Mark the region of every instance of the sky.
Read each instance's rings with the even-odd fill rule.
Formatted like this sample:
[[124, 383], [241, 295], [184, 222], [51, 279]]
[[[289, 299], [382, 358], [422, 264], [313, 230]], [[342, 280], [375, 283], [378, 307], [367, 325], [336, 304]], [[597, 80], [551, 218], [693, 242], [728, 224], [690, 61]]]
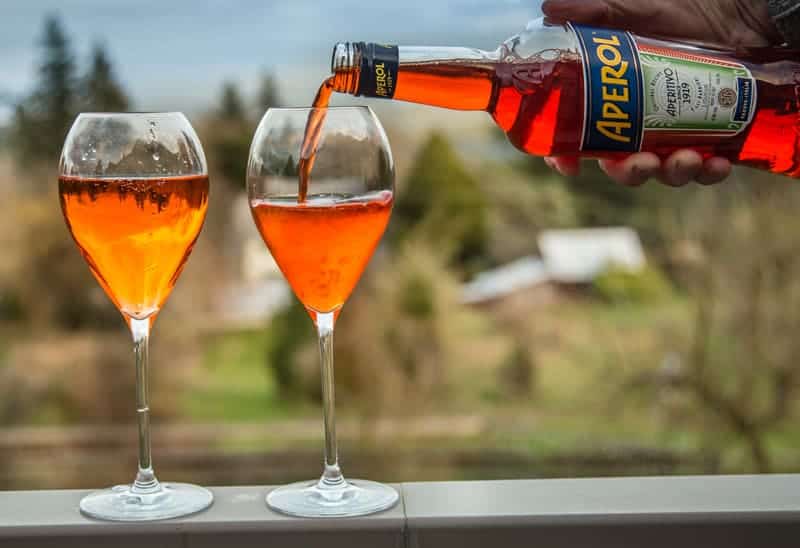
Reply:
[[35, 83], [40, 38], [45, 15], [58, 14], [83, 68], [93, 42], [105, 43], [120, 79], [132, 97], [136, 110], [181, 110], [191, 114], [212, 108], [224, 80], [237, 82], [246, 94], [254, 93], [262, 71], [269, 70], [279, 78], [285, 102], [294, 106], [308, 106], [322, 78], [328, 74], [331, 46], [338, 41], [373, 41], [411, 45], [461, 45], [493, 50], [508, 37], [522, 30], [528, 20], [540, 16], [539, 0], [334, 0], [137, 0], [133, 2], [109, 0], [0, 0], [0, 103], [5, 98], [6, 106], [0, 105], [0, 122], [9, 118], [8, 98], [24, 95]]

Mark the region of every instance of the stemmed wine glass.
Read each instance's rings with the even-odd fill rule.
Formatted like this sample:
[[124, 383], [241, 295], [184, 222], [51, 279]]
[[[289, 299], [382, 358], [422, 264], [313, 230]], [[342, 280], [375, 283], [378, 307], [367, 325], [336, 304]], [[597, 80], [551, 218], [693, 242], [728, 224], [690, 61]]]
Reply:
[[247, 183], [252, 214], [262, 237], [295, 294], [305, 307], [315, 325], [319, 338], [325, 437], [324, 470], [320, 480], [291, 484], [271, 491], [267, 497], [269, 507], [286, 514], [309, 517], [364, 515], [389, 508], [398, 501], [398, 493], [391, 487], [375, 482], [344, 479], [338, 463], [334, 411], [333, 350], [334, 325], [344, 303], [353, 290], [388, 224], [393, 200], [394, 171], [392, 155], [382, 126], [369, 107], [270, 109], [261, 120], [251, 145], [247, 174]]
[[140, 521], [172, 518], [197, 512], [211, 505], [214, 496], [207, 489], [189, 484], [159, 483], [151, 464], [148, 388], [148, 342], [150, 329], [182, 270], [202, 227], [206, 214], [209, 185], [205, 156], [198, 137], [182, 113], [84, 113], [77, 117], [64, 143], [59, 166], [59, 191], [62, 210], [69, 230], [92, 273], [121, 313], [129, 327], [133, 338], [136, 370], [136, 397], [139, 445], [139, 466], [134, 482], [91, 493], [80, 501], [80, 510], [94, 518], [119, 521]]

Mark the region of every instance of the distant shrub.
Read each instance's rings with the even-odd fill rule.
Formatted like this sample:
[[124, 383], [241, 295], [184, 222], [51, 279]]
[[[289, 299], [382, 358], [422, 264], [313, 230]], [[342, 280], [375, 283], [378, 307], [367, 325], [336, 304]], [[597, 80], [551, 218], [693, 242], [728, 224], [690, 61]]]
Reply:
[[401, 305], [400, 309], [410, 317], [422, 320], [432, 317], [436, 313], [435, 290], [431, 280], [418, 273], [413, 273], [406, 279], [398, 299]]
[[639, 271], [635, 271], [617, 266], [612, 266], [596, 278], [593, 284], [593, 288], [599, 297], [606, 301], [613, 303], [627, 302], [642, 303], [657, 301], [668, 296], [671, 291], [670, 283], [660, 271], [652, 267], [647, 267]]
[[222, 175], [221, 179], [235, 189], [240, 190], [244, 189], [244, 184], [246, 176], [246, 163], [242, 160], [247, 158], [253, 131], [251, 125], [245, 121], [231, 121], [223, 120], [215, 123], [208, 139], [208, 154], [210, 159], [209, 163], [215, 165], [218, 172]]
[[517, 340], [512, 348], [510, 353], [501, 365], [499, 369], [499, 383], [503, 390], [504, 395], [511, 397], [527, 398], [531, 396], [534, 382], [534, 375], [536, 367], [534, 354], [529, 347], [531, 346], [530, 341], [521, 341]]
[[23, 304], [19, 294], [15, 290], [8, 290], [0, 291], [0, 321], [12, 322], [21, 321], [25, 316], [25, 312]]
[[355, 402], [372, 412], [381, 410], [408, 413], [418, 413], [429, 405], [443, 402], [454, 395], [454, 387], [460, 385], [465, 371], [491, 370], [497, 367], [504, 356], [483, 354], [484, 345], [483, 336], [491, 332], [482, 313], [461, 303], [458, 275], [438, 252], [438, 248], [421, 238], [407, 241], [389, 261], [375, 264], [363, 281], [362, 286], [345, 307], [337, 327], [337, 378], [344, 399]]
[[[0, 359], [0, 424], [11, 425], [43, 423], [58, 424], [129, 424], [135, 420], [135, 378], [130, 337], [121, 326], [114, 332], [95, 332], [87, 331], [54, 333], [15, 341]], [[184, 359], [173, 360], [170, 367], [160, 367], [164, 361], [158, 358], [168, 351], [176, 354], [175, 341], [165, 342], [163, 349], [153, 348], [156, 365], [150, 377], [152, 412], [160, 418], [174, 418], [179, 412], [179, 398], [172, 397], [185, 382], [182, 374]], [[192, 352], [192, 348], [183, 346], [176, 352], [183, 357]]]
[[270, 341], [267, 350], [267, 363], [271, 374], [278, 388], [278, 393], [284, 396], [296, 396], [301, 390], [301, 375], [296, 362], [299, 351], [312, 342], [315, 338], [314, 327], [306, 310], [299, 301], [293, 299], [291, 304], [272, 318], [269, 325]]
[[1, 211], [18, 222], [16, 267], [8, 285], [19, 304], [12, 305], [20, 309], [18, 317], [37, 327], [49, 326], [67, 330], [90, 329], [114, 329], [121, 324], [119, 313], [92, 276], [86, 262], [81, 256], [64, 225], [55, 196], [47, 196], [47, 200], [32, 195], [17, 198], [14, 209], [9, 208]]
[[[441, 257], [423, 240], [410, 240], [403, 245], [395, 256], [377, 256], [355, 292], [346, 304], [336, 324], [335, 347], [335, 374], [338, 403], [365, 410], [370, 416], [383, 410], [417, 413], [429, 402], [437, 402], [447, 397], [453, 379], [449, 373], [459, 366], [471, 370], [496, 367], [499, 363], [487, 363], [483, 355], [472, 352], [482, 330], [476, 321], [479, 314], [460, 303], [458, 278]], [[301, 304], [293, 304], [272, 319], [269, 330], [270, 345], [267, 354], [268, 365], [283, 397], [315, 401], [320, 398], [319, 358], [313, 326]]]
[[532, 177], [508, 166], [491, 163], [482, 167], [478, 179], [488, 202], [489, 214], [488, 228], [489, 232], [488, 254], [491, 265], [500, 265], [535, 252], [535, 235], [545, 229], [578, 227], [578, 215], [576, 201], [563, 180], [551, 173], [542, 173]]
[[423, 239], [437, 247], [446, 258], [447, 265], [464, 274], [470, 274], [481, 270], [487, 261], [489, 240], [488, 203], [473, 172], [465, 165], [447, 138], [442, 134], [433, 132], [419, 148], [407, 179], [395, 203], [389, 240], [401, 244], [413, 237]]

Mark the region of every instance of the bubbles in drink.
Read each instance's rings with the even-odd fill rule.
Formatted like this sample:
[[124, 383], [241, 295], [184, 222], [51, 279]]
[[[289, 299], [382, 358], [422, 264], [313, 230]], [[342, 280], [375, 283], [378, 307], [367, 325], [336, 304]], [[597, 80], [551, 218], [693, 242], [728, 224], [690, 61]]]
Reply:
[[152, 159], [157, 162], [160, 160], [160, 155], [157, 146], [158, 146], [157, 142], [156, 130], [155, 132], [157, 126], [156, 122], [151, 120], [149, 123], [148, 136], [149, 140], [148, 145], [148, 149], [151, 153]]
[[85, 162], [90, 161], [96, 161], [96, 146], [94, 142], [90, 142], [86, 149], [81, 156], [81, 160]]

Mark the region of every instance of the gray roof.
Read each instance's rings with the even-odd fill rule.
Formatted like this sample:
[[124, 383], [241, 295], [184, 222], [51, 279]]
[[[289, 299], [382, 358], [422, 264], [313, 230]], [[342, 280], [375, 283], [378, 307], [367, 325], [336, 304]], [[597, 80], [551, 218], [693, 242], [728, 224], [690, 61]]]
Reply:
[[517, 260], [497, 268], [481, 273], [462, 287], [462, 302], [469, 304], [488, 301], [543, 282], [548, 281], [548, 275], [543, 261], [537, 257], [529, 256]]
[[489, 301], [547, 281], [566, 283], [588, 283], [610, 266], [616, 265], [633, 270], [639, 270], [645, 266], [645, 257], [638, 235], [634, 230], [624, 227], [557, 230], [542, 231], [538, 240], [541, 258], [533, 255], [524, 257], [497, 268], [480, 273], [471, 281], [462, 286], [462, 303], [469, 304]]

